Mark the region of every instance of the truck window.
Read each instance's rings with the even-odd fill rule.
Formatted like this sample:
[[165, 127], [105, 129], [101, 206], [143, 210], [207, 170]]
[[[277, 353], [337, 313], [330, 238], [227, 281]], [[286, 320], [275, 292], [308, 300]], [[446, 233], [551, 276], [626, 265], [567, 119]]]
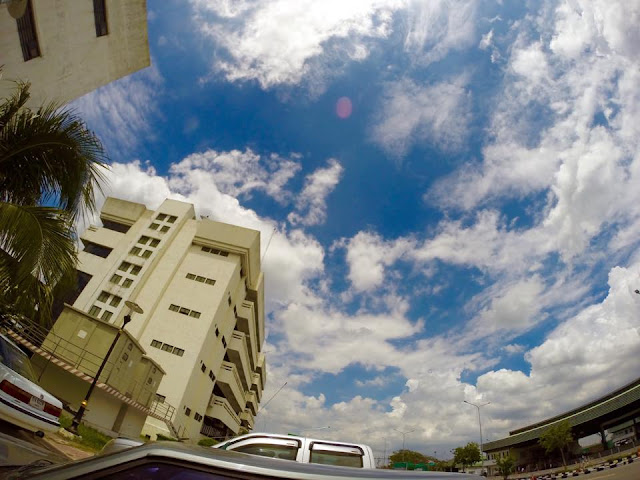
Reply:
[[295, 461], [296, 459], [298, 448], [294, 446], [271, 444], [261, 443], [263, 444], [256, 443], [252, 444], [236, 447], [230, 447], [229, 450], [255, 455], [291, 460]]
[[349, 467], [363, 468], [363, 452], [358, 448], [346, 447], [334, 445], [327, 445], [316, 443], [311, 445], [311, 449], [309, 463]]

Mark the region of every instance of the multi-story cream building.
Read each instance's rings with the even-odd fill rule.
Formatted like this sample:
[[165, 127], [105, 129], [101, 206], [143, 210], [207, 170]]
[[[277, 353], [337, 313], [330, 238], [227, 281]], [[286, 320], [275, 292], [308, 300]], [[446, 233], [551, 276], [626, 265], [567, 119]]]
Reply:
[[[0, 65], [4, 65], [3, 74], [5, 79], [27, 80], [32, 83], [30, 104], [36, 106], [45, 101], [67, 102], [121, 77], [128, 75], [150, 65], [150, 58], [147, 31], [146, 0], [4, 0], [0, 5]], [[0, 85], [0, 98], [4, 97], [15, 88], [11, 82], [2, 81]]]
[[256, 231], [196, 217], [193, 205], [166, 199], [156, 211], [149, 210], [144, 205], [108, 197], [101, 211], [102, 227], [91, 226], [80, 236], [84, 248], [79, 254], [79, 288], [65, 310], [72, 308], [119, 327], [127, 310], [125, 300], [135, 302], [145, 313], [135, 313], [126, 330], [165, 372], [157, 389], [156, 406], [175, 407], [172, 417], [173, 431], [162, 421], [149, 416], [141, 433], [154, 437], [157, 433], [177, 435], [196, 441], [204, 436], [221, 437], [237, 433], [242, 425], [252, 429], [266, 379], [265, 357], [261, 350], [264, 339], [264, 289], [260, 261], [260, 233]]

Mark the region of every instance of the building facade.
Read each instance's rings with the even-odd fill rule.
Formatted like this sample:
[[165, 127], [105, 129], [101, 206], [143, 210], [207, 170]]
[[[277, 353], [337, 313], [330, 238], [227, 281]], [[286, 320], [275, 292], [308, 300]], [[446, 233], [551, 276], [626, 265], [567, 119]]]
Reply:
[[197, 219], [192, 204], [166, 199], [157, 211], [148, 210], [144, 205], [108, 197], [101, 211], [102, 227], [91, 226], [80, 236], [84, 249], [79, 254], [79, 282], [77, 291], [65, 309], [73, 308], [114, 326], [120, 326], [127, 311], [125, 300], [133, 301], [145, 311], [141, 314], [136, 313], [126, 329], [165, 373], [158, 386], [155, 402], [176, 410], [172, 414], [173, 432], [163, 421], [148, 416], [142, 433], [154, 438], [158, 434], [184, 437], [196, 441], [204, 436], [223, 437], [237, 433], [241, 427], [252, 429], [266, 379], [266, 366], [262, 347], [264, 340], [264, 288], [260, 262], [260, 234], [256, 231], [205, 219]]
[[[147, 33], [147, 13], [145, 0], [10, 0], [0, 5], [0, 63], [3, 67], [3, 78], [11, 80], [24, 80], [32, 83], [30, 105], [37, 106], [46, 101], [54, 101], [64, 103], [90, 92], [112, 81], [151, 65]], [[14, 88], [12, 82], [2, 81], [0, 85], [0, 98], [6, 97]]]

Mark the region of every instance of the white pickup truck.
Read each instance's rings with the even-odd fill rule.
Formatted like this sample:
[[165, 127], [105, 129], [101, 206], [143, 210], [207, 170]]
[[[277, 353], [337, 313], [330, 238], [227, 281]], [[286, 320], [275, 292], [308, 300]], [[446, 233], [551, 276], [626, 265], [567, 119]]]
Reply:
[[216, 445], [213, 448], [235, 451], [255, 455], [291, 460], [298, 462], [360, 468], [376, 468], [372, 450], [368, 445], [315, 439], [290, 435], [281, 435], [265, 433], [251, 433], [240, 436]]

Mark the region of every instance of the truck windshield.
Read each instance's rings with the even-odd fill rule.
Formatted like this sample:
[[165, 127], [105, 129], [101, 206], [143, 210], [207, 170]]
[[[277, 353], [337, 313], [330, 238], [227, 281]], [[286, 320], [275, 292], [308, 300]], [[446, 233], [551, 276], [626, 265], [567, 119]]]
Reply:
[[37, 383], [36, 377], [29, 360], [25, 353], [23, 352], [9, 341], [3, 337], [0, 337], [0, 362], [20, 375], [29, 380], [35, 383]]

